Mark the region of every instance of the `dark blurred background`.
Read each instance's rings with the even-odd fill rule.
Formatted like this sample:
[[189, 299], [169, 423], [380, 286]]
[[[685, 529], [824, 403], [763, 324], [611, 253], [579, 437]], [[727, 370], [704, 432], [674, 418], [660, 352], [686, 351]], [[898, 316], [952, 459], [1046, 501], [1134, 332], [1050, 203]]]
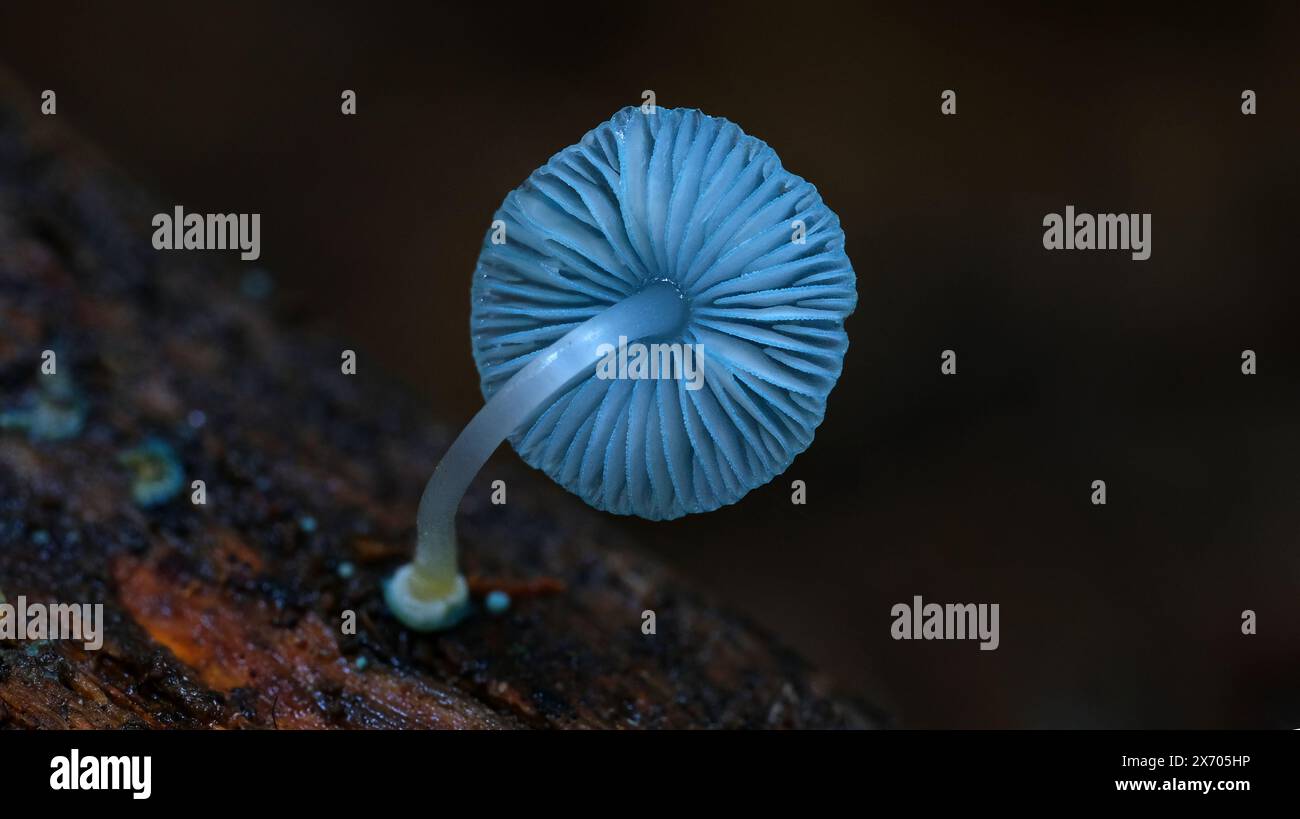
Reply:
[[[469, 279], [491, 212], [533, 168], [651, 88], [663, 107], [689, 106], [732, 119], [774, 147], [788, 168], [816, 183], [844, 225], [861, 292], [846, 367], [814, 445], [784, 475], [731, 508], [666, 524], [620, 519], [617, 524], [715, 594], [782, 636], [846, 687], [883, 703], [910, 727], [1300, 727], [1300, 549], [1300, 341], [1296, 243], [1300, 198], [1300, 21], [1294, 11], [1228, 5], [1209, 15], [1053, 10], [962, 17], [937, 7], [657, 4], [516, 8], [490, 2], [420, 10], [392, 4], [6, 4], [0, 15], [0, 62], [34, 90], [56, 89], [60, 124], [77, 129], [168, 205], [262, 213], [262, 267], [274, 274], [278, 310], [326, 326], [361, 349], [362, 361], [406, 380], [439, 418], [460, 425], [481, 405], [468, 337]], [[1153, 256], [1142, 263], [1121, 252], [1045, 252], [1041, 218], [1070, 204], [1090, 212], [1152, 212]], [[1001, 649], [982, 653], [974, 642], [893, 642], [889, 607], [919, 594], [931, 602], [999, 602]], [[942, 349], [958, 351], [959, 375], [939, 375]], [[939, 116], [939, 94], [957, 90], [958, 116]], [[358, 116], [340, 115], [341, 90], [358, 91]], [[810, 503], [792, 508], [788, 485], [805, 479]], [[1108, 481], [1108, 506], [1090, 505], [1092, 480]], [[1258, 352], [1259, 375], [1239, 373], [1243, 348]], [[1244, 88], [1258, 92], [1258, 116], [1239, 113]], [[1241, 611], [1257, 611], [1259, 634], [1240, 634]]]

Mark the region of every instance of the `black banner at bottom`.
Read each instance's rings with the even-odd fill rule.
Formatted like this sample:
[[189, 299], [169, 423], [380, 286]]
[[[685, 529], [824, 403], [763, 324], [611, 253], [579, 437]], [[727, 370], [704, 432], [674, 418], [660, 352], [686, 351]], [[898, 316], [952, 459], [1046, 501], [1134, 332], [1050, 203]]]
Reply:
[[848, 797], [950, 798], [969, 803], [1043, 804], [1045, 800], [1182, 805], [1194, 800], [1221, 808], [1259, 799], [1284, 800], [1295, 793], [1300, 734], [1293, 732], [970, 732], [718, 733], [514, 732], [122, 732], [0, 732], [6, 806], [24, 802], [40, 807], [132, 809], [157, 806], [176, 810], [278, 807], [335, 809], [353, 802], [447, 807], [464, 797], [486, 807], [514, 797], [577, 798], [602, 786], [626, 790], [639, 803], [647, 796], [682, 800], [699, 791], [765, 798], [777, 791], [806, 789], [820, 801], [841, 791]]

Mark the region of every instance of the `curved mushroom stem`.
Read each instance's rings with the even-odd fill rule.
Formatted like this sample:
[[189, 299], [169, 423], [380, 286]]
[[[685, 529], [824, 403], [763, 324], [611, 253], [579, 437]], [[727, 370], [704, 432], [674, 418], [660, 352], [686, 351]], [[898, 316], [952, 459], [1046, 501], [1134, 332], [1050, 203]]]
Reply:
[[425, 488], [418, 511], [416, 553], [413, 561], [401, 568], [385, 586], [385, 597], [392, 612], [412, 629], [427, 631], [450, 627], [464, 615], [467, 603], [465, 579], [458, 573], [455, 516], [460, 502], [472, 479], [501, 442], [536, 417], [561, 393], [590, 373], [601, 358], [597, 351], [602, 345], [666, 335], [682, 327], [687, 317], [687, 306], [676, 286], [666, 281], [654, 281], [575, 328], [540, 353], [505, 382], [463, 430], [436, 467]]

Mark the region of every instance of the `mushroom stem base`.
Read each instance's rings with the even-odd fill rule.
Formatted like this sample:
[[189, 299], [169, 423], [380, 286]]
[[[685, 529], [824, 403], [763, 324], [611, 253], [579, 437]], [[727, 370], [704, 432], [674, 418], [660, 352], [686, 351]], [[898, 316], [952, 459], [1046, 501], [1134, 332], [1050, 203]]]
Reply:
[[464, 577], [458, 573], [449, 584], [442, 583], [440, 578], [427, 578], [413, 562], [403, 566], [384, 586], [385, 601], [392, 612], [403, 624], [416, 631], [433, 631], [449, 628], [459, 622], [468, 613], [468, 587]]

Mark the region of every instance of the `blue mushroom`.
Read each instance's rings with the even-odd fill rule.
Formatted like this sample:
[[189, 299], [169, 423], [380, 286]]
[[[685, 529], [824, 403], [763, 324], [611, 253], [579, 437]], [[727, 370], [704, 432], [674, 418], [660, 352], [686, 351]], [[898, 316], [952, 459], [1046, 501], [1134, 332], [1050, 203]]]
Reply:
[[464, 615], [468, 592], [456, 564], [455, 513], [468, 484], [500, 442], [508, 438], [524, 460], [598, 509], [661, 521], [729, 505], [783, 471], [812, 441], [849, 343], [843, 324], [856, 305], [856, 284], [838, 219], [811, 184], [785, 170], [772, 148], [728, 121], [693, 110], [627, 108], [552, 158], [505, 198], [482, 247], [471, 290], [473, 352], [486, 402], [436, 467], [420, 502], [416, 556], [385, 585], [389, 608], [410, 627], [425, 630], [448, 627]]

